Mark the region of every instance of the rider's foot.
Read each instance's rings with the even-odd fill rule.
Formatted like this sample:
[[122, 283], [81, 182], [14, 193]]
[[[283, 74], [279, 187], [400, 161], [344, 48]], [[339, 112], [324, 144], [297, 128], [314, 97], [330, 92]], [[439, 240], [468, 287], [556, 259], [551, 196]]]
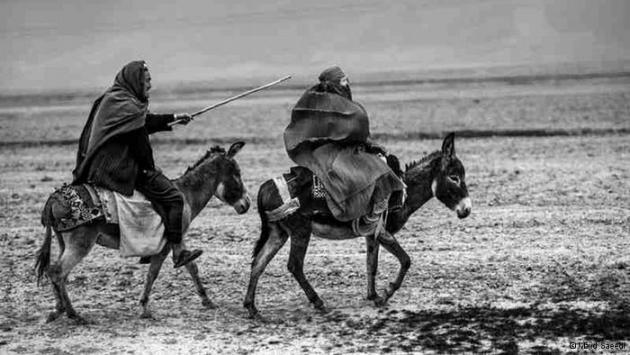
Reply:
[[202, 253], [202, 251], [198, 249], [191, 251], [184, 249], [183, 249], [176, 258], [175, 261], [174, 268], [178, 268], [185, 265], [199, 257]]

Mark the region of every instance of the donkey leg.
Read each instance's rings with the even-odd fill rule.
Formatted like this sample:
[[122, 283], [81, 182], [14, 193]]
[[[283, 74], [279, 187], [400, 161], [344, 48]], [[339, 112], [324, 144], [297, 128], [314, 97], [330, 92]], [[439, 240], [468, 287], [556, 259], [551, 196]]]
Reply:
[[262, 248], [255, 257], [252, 264], [249, 283], [247, 293], [244, 302], [244, 307], [248, 310], [250, 318], [256, 318], [258, 311], [255, 306], [255, 293], [258, 281], [265, 269], [267, 265], [273, 258], [278, 251], [284, 244], [288, 238], [288, 234], [276, 223], [269, 223], [269, 237]]
[[[55, 320], [65, 312], [65, 303], [62, 297], [61, 291], [55, 283], [51, 281], [52, 290], [56, 300], [55, 311], [51, 312], [48, 316], [46, 322], [47, 323], [51, 322]], [[60, 233], [54, 231], [60, 247], [60, 253], [56, 262], [58, 264], [65, 247], [65, 243], [63, 242], [63, 238]], [[46, 269], [46, 273], [50, 280], [52, 280], [51, 270], [55, 270], [55, 266], [50, 266]]]
[[291, 235], [291, 241], [290, 252], [288, 264], [288, 269], [297, 281], [314, 307], [320, 311], [327, 312], [327, 310], [323, 302], [306, 278], [303, 271], [304, 259], [310, 239], [310, 231], [309, 233], [298, 235]]
[[[185, 266], [192, 278], [196, 288], [197, 292], [201, 298], [203, 306], [209, 309], [214, 309], [218, 307], [208, 298], [207, 293], [198, 275], [198, 267], [194, 261], [190, 261], [189, 263], [185, 264]], [[183, 248], [181, 249], [186, 249], [185, 243], [183, 240], [178, 247]], [[173, 263], [176, 263], [177, 261], [175, 257], [175, 249], [172, 256], [173, 258]]]
[[[61, 295], [61, 292], [59, 288], [55, 283], [51, 282], [52, 287], [54, 295], [56, 300], [55, 311], [51, 312], [47, 317], [46, 324], [55, 320], [64, 313], [65, 313], [65, 305]], [[51, 274], [49, 272], [48, 274], [50, 279], [52, 280]]]
[[366, 236], [367, 253], [366, 257], [367, 271], [367, 300], [375, 300], [378, 296], [376, 290], [375, 278], [377, 273], [378, 263], [379, 247], [379, 243], [375, 239], [373, 235]]
[[200, 297], [202, 302], [203, 306], [209, 309], [216, 309], [217, 307], [208, 297], [207, 293], [199, 277], [198, 268], [195, 262], [192, 261], [185, 265], [195, 284], [196, 290]]
[[85, 228], [75, 230], [71, 233], [63, 235], [66, 242], [66, 246], [57, 263], [51, 267], [50, 272], [51, 281], [58, 290], [61, 299], [62, 305], [68, 317], [82, 324], [86, 324], [88, 322], [78, 314], [73, 307], [69, 298], [66, 288], [66, 284], [68, 276], [71, 271], [90, 251], [96, 241], [96, 233]]
[[155, 255], [151, 256], [151, 260], [149, 268], [145, 282], [145, 286], [140, 302], [142, 309], [141, 318], [147, 318], [152, 319], [153, 317], [150, 311], [148, 306], [149, 302], [149, 296], [154, 282], [159, 274], [163, 263], [167, 256], [170, 251], [170, 246], [167, 244], [160, 253]]
[[383, 296], [376, 299], [375, 302], [377, 306], [381, 306], [385, 304], [388, 299], [392, 297], [395, 291], [399, 289], [411, 264], [411, 261], [408, 255], [402, 248], [394, 237], [390, 233], [383, 231], [378, 238], [378, 242], [387, 250], [399, 260], [400, 268], [396, 280], [390, 284], [387, 288], [383, 290]]
[[[192, 278], [194, 283], [197, 290], [197, 294], [201, 297], [201, 304], [205, 307], [211, 309], [217, 308], [217, 306], [209, 299], [205, 289], [199, 278], [199, 269], [194, 261], [191, 261], [184, 265], [186, 269]], [[181, 249], [186, 249], [186, 243], [182, 240], [178, 247]], [[177, 259], [174, 257], [177, 251], [173, 248], [173, 264], [177, 263]], [[157, 274], [154, 276], [157, 277]]]

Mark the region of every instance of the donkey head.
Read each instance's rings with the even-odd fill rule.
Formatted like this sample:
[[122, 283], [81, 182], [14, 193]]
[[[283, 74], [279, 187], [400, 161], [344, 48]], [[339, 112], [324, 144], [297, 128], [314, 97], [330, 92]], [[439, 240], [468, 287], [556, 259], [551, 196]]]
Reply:
[[465, 170], [463, 165], [457, 157], [455, 153], [454, 140], [454, 133], [450, 133], [444, 139], [441, 151], [441, 158], [437, 168], [437, 172], [431, 186], [434, 196], [448, 207], [456, 212], [459, 218], [465, 218], [471, 213], [471, 200], [469, 196], [465, 181]]
[[214, 195], [220, 200], [232, 206], [240, 214], [247, 212], [250, 206], [250, 198], [241, 178], [241, 174], [239, 164], [234, 160], [234, 156], [246, 144], [243, 142], [237, 142], [232, 144], [227, 153], [221, 148], [216, 147], [211, 149], [222, 154], [218, 157], [220, 166], [218, 180], [218, 184]]

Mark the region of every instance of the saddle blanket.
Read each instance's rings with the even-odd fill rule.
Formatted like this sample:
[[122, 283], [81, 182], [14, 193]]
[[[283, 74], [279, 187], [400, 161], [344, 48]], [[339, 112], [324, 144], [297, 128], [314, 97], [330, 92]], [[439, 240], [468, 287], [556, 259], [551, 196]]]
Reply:
[[[292, 168], [290, 173], [274, 178], [273, 181], [282, 202], [280, 206], [270, 211], [265, 211], [267, 217], [270, 222], [278, 221], [286, 218], [296, 212], [304, 205], [318, 206], [318, 210], [324, 212], [330, 220], [334, 218], [326, 206], [325, 196], [327, 192], [321, 182], [316, 176], [305, 169], [299, 168]], [[363, 236], [380, 232], [387, 215], [388, 205], [388, 200], [383, 200], [374, 205], [372, 209], [375, 213], [368, 215], [362, 216], [346, 223], [336, 221], [334, 224], [343, 224], [348, 226], [349, 232], [357, 236]], [[314, 229], [312, 233], [317, 234], [317, 230]]]
[[55, 200], [63, 205], [64, 216], [55, 221], [54, 229], [62, 232], [74, 229], [82, 225], [99, 222], [104, 219], [106, 223], [118, 224], [120, 233], [119, 251], [123, 257], [144, 256], [154, 255], [160, 252], [167, 242], [164, 236], [164, 227], [161, 217], [153, 208], [151, 202], [141, 193], [135, 190], [132, 196], [126, 196], [106, 189], [85, 184], [80, 185], [66, 185], [55, 191], [47, 203]]
[[104, 212], [104, 216], [107, 223], [118, 224], [120, 232], [120, 240], [119, 251], [123, 257], [146, 256], [157, 254], [164, 248], [166, 241], [164, 234], [164, 225], [161, 217], [154, 209], [150, 201], [140, 192], [135, 189], [131, 196], [125, 196], [117, 192], [98, 187], [94, 187], [99, 198]]

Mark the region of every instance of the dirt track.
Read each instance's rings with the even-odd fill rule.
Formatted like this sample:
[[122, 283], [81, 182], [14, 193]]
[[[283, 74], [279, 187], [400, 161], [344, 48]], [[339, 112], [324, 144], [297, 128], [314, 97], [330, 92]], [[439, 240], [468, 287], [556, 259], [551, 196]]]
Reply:
[[[200, 262], [203, 280], [221, 309], [213, 311], [203, 309], [185, 272], [173, 270], [168, 262], [154, 289], [153, 308], [158, 321], [138, 319], [138, 301], [146, 268], [119, 257], [114, 251], [98, 248], [71, 274], [69, 291], [77, 309], [95, 323], [84, 328], [64, 319], [52, 324], [42, 324], [54, 302], [48, 285], [37, 289], [31, 270], [34, 252], [43, 237], [36, 220], [43, 196], [61, 181], [71, 161], [71, 147], [49, 148], [47, 158], [35, 147], [7, 153], [2, 176], [6, 184], [3, 219], [8, 222], [0, 237], [8, 258], [4, 258], [2, 324], [3, 349], [18, 353], [46, 352], [67, 353], [146, 352], [150, 349], [189, 352], [313, 351], [318, 352], [361, 352], [412, 351], [546, 349], [569, 350], [569, 341], [630, 340], [628, 260], [629, 136], [517, 139], [470, 139], [457, 141], [458, 154], [464, 162], [474, 204], [474, 214], [462, 222], [436, 201], [431, 201], [414, 216], [397, 238], [413, 258], [412, 268], [404, 284], [386, 308], [378, 309], [365, 299], [365, 254], [362, 240], [339, 242], [313, 240], [307, 256], [306, 274], [333, 312], [323, 315], [314, 311], [286, 269], [287, 249], [283, 249], [269, 267], [259, 286], [258, 306], [269, 323], [249, 321], [241, 304], [247, 282], [249, 257], [258, 227], [255, 210], [242, 217], [214, 200], [193, 225], [188, 237], [191, 244], [207, 251]], [[239, 158], [248, 186], [253, 192], [263, 176], [282, 171], [280, 163], [265, 169], [259, 156], [273, 161], [279, 146], [246, 146]], [[158, 146], [165, 167], [175, 173], [184, 169], [177, 157], [192, 156], [203, 147]], [[387, 143], [405, 162], [440, 145], [438, 140], [411, 144]], [[397, 264], [387, 253], [381, 255], [379, 285], [395, 275]], [[59, 164], [54, 169], [37, 171], [50, 157]]]
[[[139, 320], [139, 299], [146, 270], [133, 259], [121, 259], [115, 251], [97, 248], [70, 275], [69, 292], [77, 311], [94, 323], [81, 327], [65, 318], [44, 325], [46, 314], [52, 310], [54, 302], [49, 283], [37, 288], [32, 270], [34, 254], [44, 238], [38, 215], [47, 194], [69, 178], [74, 158], [74, 146], [11, 146], [1, 147], [0, 186], [0, 243], [4, 255], [0, 260], [0, 353], [173, 353], [238, 353], [267, 352], [352, 353], [485, 351], [502, 352], [571, 351], [570, 343], [580, 341], [630, 345], [630, 208], [630, 134], [600, 136], [457, 139], [456, 150], [467, 170], [467, 181], [473, 201], [473, 214], [462, 221], [434, 199], [416, 213], [397, 237], [412, 259], [412, 267], [403, 285], [386, 308], [377, 308], [366, 300], [365, 247], [362, 240], [338, 241], [313, 240], [306, 257], [305, 273], [332, 312], [323, 315], [315, 311], [286, 269], [288, 248], [283, 248], [267, 269], [259, 284], [257, 302], [266, 323], [249, 320], [241, 304], [247, 285], [249, 258], [259, 227], [255, 207], [242, 217], [214, 199], [194, 223], [187, 237], [191, 245], [205, 250], [199, 264], [203, 281], [219, 309], [204, 310], [185, 271], [174, 270], [168, 260], [153, 290], [152, 307], [157, 320]], [[286, 170], [289, 164], [279, 141], [267, 144], [248, 144], [237, 157], [252, 196], [261, 182]], [[206, 145], [174, 143], [156, 145], [158, 163], [169, 176], [177, 176], [206, 149]], [[422, 154], [439, 148], [440, 140], [406, 141], [391, 140], [382, 142], [405, 163], [420, 158]], [[595, 99], [587, 109], [596, 113], [609, 112], [609, 126], [628, 129], [627, 103], [620, 99]], [[377, 282], [381, 287], [394, 277], [398, 265], [394, 258], [382, 251]], [[514, 99], [514, 108], [530, 99], [554, 107], [558, 99], [572, 113], [569, 98]], [[461, 101], [435, 103], [438, 113]], [[577, 121], [569, 114], [565, 121], [541, 127], [554, 127]], [[375, 123], [377, 132], [388, 132], [382, 120]], [[584, 119], [582, 127], [598, 127], [598, 123]], [[489, 111], [500, 103], [488, 102]], [[524, 123], [514, 120], [515, 128]]]

